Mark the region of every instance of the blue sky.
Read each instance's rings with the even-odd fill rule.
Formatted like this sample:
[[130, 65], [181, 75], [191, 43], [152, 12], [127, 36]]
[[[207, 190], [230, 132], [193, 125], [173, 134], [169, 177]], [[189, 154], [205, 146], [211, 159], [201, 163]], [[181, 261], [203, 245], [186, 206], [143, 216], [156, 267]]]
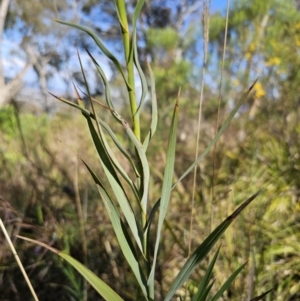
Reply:
[[227, 5], [227, 0], [212, 0], [211, 7], [211, 12], [220, 11], [221, 11], [221, 12], [225, 10]]
[[[12, 54], [12, 50], [19, 49], [19, 41], [13, 42], [10, 35], [10, 39], [4, 39], [3, 44], [2, 54], [5, 59], [4, 62], [4, 67], [5, 73], [8, 77], [12, 77], [21, 69], [24, 64], [24, 55], [20, 54], [20, 50]], [[66, 65], [64, 69], [58, 73], [54, 69], [53, 72], [54, 76], [49, 80], [48, 86], [49, 90], [55, 93], [63, 93], [67, 91], [66, 81], [70, 82], [70, 75], [73, 71], [80, 70], [77, 56], [75, 48], [74, 54], [71, 58], [70, 62]], [[227, 0], [212, 0], [211, 7], [211, 13], [218, 11], [225, 12]], [[34, 71], [31, 70], [27, 73], [25, 81], [27, 86], [34, 87], [38, 87], [38, 79]], [[112, 73], [109, 67], [108, 62], [106, 58], [100, 55], [96, 58], [103, 68], [109, 79], [111, 77]], [[89, 63], [89, 58], [85, 53], [81, 53], [81, 59], [86, 67]], [[95, 78], [90, 78], [90, 82], [95, 82]], [[67, 45], [62, 46], [67, 48]]]

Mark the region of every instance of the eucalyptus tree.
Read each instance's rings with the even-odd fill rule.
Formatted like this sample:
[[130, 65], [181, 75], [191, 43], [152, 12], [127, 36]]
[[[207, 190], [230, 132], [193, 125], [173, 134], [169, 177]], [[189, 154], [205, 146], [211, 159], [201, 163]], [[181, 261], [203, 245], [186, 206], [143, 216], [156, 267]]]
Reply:
[[[35, 0], [30, 1], [2, 0], [0, 4], [0, 49], [6, 47], [4, 42], [9, 42], [12, 46], [9, 47], [9, 52], [0, 57], [0, 86], [1, 92], [0, 107], [11, 102], [24, 85], [24, 79], [27, 75], [29, 70], [33, 68], [38, 77], [40, 86], [45, 99], [47, 99], [46, 86], [47, 80], [51, 75], [48, 65], [59, 68], [61, 62], [67, 58], [67, 48], [61, 47], [60, 43], [67, 31], [58, 27], [55, 23], [54, 19], [60, 15], [67, 13], [77, 20], [77, 14], [73, 13], [72, 3], [69, 1], [57, 1]], [[9, 61], [12, 57], [19, 60], [20, 66], [15, 74], [8, 75], [3, 65]]]

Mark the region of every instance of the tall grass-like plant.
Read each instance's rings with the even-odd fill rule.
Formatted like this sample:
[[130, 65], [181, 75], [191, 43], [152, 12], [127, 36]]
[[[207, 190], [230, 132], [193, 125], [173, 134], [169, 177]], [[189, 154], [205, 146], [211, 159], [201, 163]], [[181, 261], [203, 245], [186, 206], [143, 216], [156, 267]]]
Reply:
[[[59, 23], [75, 28], [90, 35], [101, 52], [109, 58], [121, 75], [127, 88], [129, 102], [132, 120], [126, 120], [115, 109], [111, 96], [110, 86], [103, 70], [89, 51], [87, 51], [104, 84], [106, 104], [102, 104], [91, 97], [88, 82], [79, 57], [86, 88], [85, 92], [79, 91], [74, 84], [78, 103], [52, 95], [80, 111], [85, 118], [103, 170], [110, 187], [105, 186], [104, 181], [94, 172], [94, 168], [82, 160], [94, 180], [109, 217], [121, 250], [136, 280], [137, 300], [155, 300], [155, 275], [164, 223], [168, 210], [172, 190], [190, 173], [212, 148], [225, 130], [240, 107], [251, 91], [255, 83], [245, 92], [214, 138], [203, 152], [195, 161], [179, 178], [177, 182], [173, 183], [173, 174], [175, 163], [175, 157], [178, 117], [180, 105], [180, 93], [174, 103], [173, 117], [169, 131], [169, 139], [166, 155], [167, 159], [164, 172], [161, 194], [159, 200], [149, 200], [150, 163], [147, 159], [147, 150], [156, 130], [158, 118], [154, 77], [149, 64], [148, 68], [150, 91], [148, 91], [148, 82], [139, 62], [137, 48], [137, 21], [145, 1], [138, 0], [132, 18], [132, 25], [128, 25], [127, 13], [124, 0], [116, 0], [115, 5], [121, 29], [125, 60], [125, 68], [105, 46], [101, 39], [90, 29], [86, 27], [61, 21]], [[251, 196], [218, 226], [211, 233], [189, 256], [180, 271], [174, 278], [164, 299], [165, 301], [172, 300], [179, 289], [183, 286], [197, 266], [205, 259], [223, 233], [248, 204], [255, 199], [259, 192]], [[114, 301], [124, 300], [115, 291], [85, 266], [67, 254], [59, 251], [35, 240], [19, 236], [24, 239], [41, 245], [56, 253], [72, 265], [105, 300]], [[208, 265], [203, 279], [199, 282], [197, 291], [191, 295], [192, 301], [209, 300], [218, 300], [243, 268], [246, 263], [240, 266], [212, 296], [211, 290], [213, 285], [212, 273], [220, 248], [219, 248]], [[134, 156], [125, 148], [111, 129], [96, 112], [96, 105], [110, 113], [115, 122], [119, 123], [135, 151]], [[148, 131], [144, 138], [141, 134], [139, 114], [148, 94], [150, 96], [152, 108], [152, 116]], [[128, 174], [123, 168], [110, 146], [112, 141], [125, 159], [131, 165], [133, 176]], [[136, 98], [134, 68], [138, 71], [142, 87], [142, 94], [140, 99]], [[84, 107], [81, 97], [82, 92], [90, 98], [91, 111]], [[252, 300], [260, 300], [264, 294]], [[154, 246], [149, 245], [154, 240]]]

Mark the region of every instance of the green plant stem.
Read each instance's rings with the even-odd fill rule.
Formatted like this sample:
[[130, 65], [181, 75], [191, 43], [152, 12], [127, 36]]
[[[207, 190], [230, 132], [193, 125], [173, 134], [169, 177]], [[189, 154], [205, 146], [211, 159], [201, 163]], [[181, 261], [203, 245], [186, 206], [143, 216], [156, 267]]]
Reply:
[[[133, 49], [134, 45], [130, 46], [131, 42], [126, 11], [125, 2], [124, 0], [116, 0], [116, 6], [118, 11], [120, 26], [121, 26], [123, 43], [127, 70], [128, 74], [128, 85], [129, 83], [128, 91], [129, 99], [131, 110], [131, 114], [133, 122], [133, 131], [138, 140], [141, 141], [141, 139], [139, 113], [137, 113], [137, 105], [134, 87], [135, 87], [134, 74]], [[147, 256], [147, 238], [144, 234], [142, 242], [144, 255]], [[142, 227], [144, 228], [147, 222], [146, 212], [143, 211], [141, 217]], [[142, 171], [141, 164], [138, 164], [138, 169], [141, 174]], [[144, 183], [141, 182], [140, 184], [143, 191], [143, 187]]]
[[132, 117], [133, 121], [133, 131], [138, 139], [141, 140], [140, 129], [139, 114], [136, 114], [137, 110], [137, 104], [136, 100], [134, 86], [135, 88], [134, 75], [134, 70], [133, 55], [132, 50], [130, 46], [130, 36], [129, 32], [127, 16], [126, 12], [125, 1], [123, 0], [116, 0], [116, 5], [119, 15], [119, 21], [121, 26], [123, 43], [124, 47], [126, 63], [126, 66], [128, 74], [128, 82], [130, 87], [128, 87], [128, 91]]

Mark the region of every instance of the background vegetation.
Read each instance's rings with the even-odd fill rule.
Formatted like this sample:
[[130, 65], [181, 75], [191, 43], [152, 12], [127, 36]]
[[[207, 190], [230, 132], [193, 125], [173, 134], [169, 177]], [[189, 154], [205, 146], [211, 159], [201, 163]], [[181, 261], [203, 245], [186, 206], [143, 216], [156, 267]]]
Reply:
[[[229, 15], [228, 38], [220, 106], [220, 125], [245, 89], [259, 75], [259, 80], [254, 92], [244, 105], [212, 153], [200, 164], [195, 199], [195, 218], [192, 236], [195, 246], [206, 237], [212, 225], [217, 225], [240, 203], [260, 188], [266, 188], [256, 203], [241, 216], [226, 233], [223, 239], [222, 248], [214, 274], [217, 283], [221, 284], [239, 266], [248, 259], [248, 264], [223, 300], [244, 300], [275, 287], [266, 300], [300, 300], [300, 267], [299, 263], [300, 243], [299, 197], [300, 193], [299, 118], [299, 77], [300, 17], [298, 2], [281, 0], [249, 1], [240, 0], [232, 2]], [[27, 6], [25, 1], [7, 1], [7, 16], [3, 18], [0, 47], [5, 37], [13, 32], [15, 39], [26, 51], [21, 55], [27, 68], [34, 67], [43, 96], [38, 104], [28, 98], [25, 106], [16, 99], [27, 74], [21, 70], [8, 81], [1, 66], [2, 85], [9, 93], [4, 95], [0, 113], [0, 196], [0, 212], [12, 238], [19, 233], [47, 243], [58, 249], [66, 251], [89, 267], [112, 287], [126, 300], [134, 300], [133, 278], [119, 249], [110, 224], [86, 168], [78, 160], [77, 153], [91, 166], [97, 159], [84, 122], [79, 114], [64, 106], [53, 108], [46, 95], [47, 84], [57, 71], [73, 64], [72, 51], [78, 47], [79, 51], [86, 47], [94, 51], [89, 39], [59, 26], [55, 42], [48, 44], [54, 34], [51, 18], [59, 16], [94, 27], [112, 50], [118, 53], [120, 36], [112, 1], [79, 1], [75, 15], [71, 1], [53, 6], [37, 0], [40, 6]], [[203, 54], [202, 50], [203, 30], [200, 13], [204, 9], [202, 1], [171, 1], [147, 1], [139, 26], [139, 51], [143, 66], [148, 58], [155, 73], [159, 111], [159, 127], [148, 154], [154, 176], [151, 180], [151, 199], [158, 199], [165, 161], [166, 144], [172, 109], [180, 85], [182, 91], [175, 173], [179, 176], [195, 159], [197, 117]], [[70, 266], [46, 251], [30, 244], [17, 241], [18, 253], [29, 274], [40, 300], [84, 300], [86, 289], [90, 300], [101, 300], [91, 288], [86, 288], [82, 279]], [[165, 227], [167, 231], [160, 251], [161, 261], [158, 266], [159, 298], [165, 295], [167, 288], [187, 254], [193, 176], [189, 176], [173, 193]], [[202, 151], [214, 135], [218, 109], [218, 98], [225, 23], [225, 11], [213, 11], [210, 17], [207, 71], [205, 82], [201, 135], [199, 147]], [[0, 257], [0, 300], [30, 300], [30, 294], [6, 244], [1, 240]], [[123, 116], [129, 116], [120, 80], [112, 68], [111, 83]], [[95, 96], [101, 101], [103, 89], [100, 80], [95, 89]], [[194, 274], [195, 283], [189, 283], [191, 290], [204, 271], [201, 266]], [[141, 124], [151, 116], [146, 103], [141, 118]], [[78, 71], [69, 70], [78, 85], [83, 82]], [[78, 231], [82, 219], [85, 223], [85, 232]], [[119, 139], [126, 145], [126, 136]], [[59, 43], [70, 46], [58, 47]]]

